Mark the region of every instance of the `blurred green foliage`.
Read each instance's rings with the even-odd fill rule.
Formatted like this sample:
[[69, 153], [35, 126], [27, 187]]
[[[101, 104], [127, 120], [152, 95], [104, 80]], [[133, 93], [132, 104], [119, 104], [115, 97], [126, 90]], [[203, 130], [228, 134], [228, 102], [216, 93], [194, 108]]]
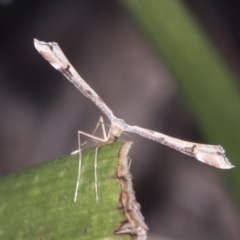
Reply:
[[119, 3], [123, 4], [146, 37], [169, 68], [176, 81], [182, 96], [191, 113], [194, 120], [198, 126], [203, 137], [210, 144], [221, 144], [226, 151], [229, 159], [236, 167], [228, 171], [224, 172], [228, 179], [229, 188], [231, 188], [240, 207], [239, 177], [240, 173], [239, 163], [240, 149], [239, 145], [240, 141], [240, 99], [238, 86], [231, 71], [224, 60], [198, 22], [187, 8], [183, 2], [179, 0], [120, 0]]

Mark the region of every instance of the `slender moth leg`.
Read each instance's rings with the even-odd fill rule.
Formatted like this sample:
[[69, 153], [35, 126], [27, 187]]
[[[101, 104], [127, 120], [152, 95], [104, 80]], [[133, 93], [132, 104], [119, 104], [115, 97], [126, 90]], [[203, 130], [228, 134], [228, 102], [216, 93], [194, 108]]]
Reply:
[[[99, 127], [100, 123], [101, 125], [101, 126], [104, 138], [100, 138], [82, 131], [78, 131], [78, 145], [79, 151], [78, 149], [79, 155], [79, 159], [78, 174], [77, 179], [75, 192], [74, 197], [74, 202], [76, 202], [79, 188], [81, 175], [82, 157], [82, 147], [88, 140], [81, 144], [81, 140], [80, 136], [83, 135], [99, 142], [101, 142], [105, 143], [107, 140], [107, 136], [102, 116], [101, 116], [93, 132], [93, 134], [96, 132]], [[98, 205], [98, 194], [97, 175], [97, 159], [98, 147], [96, 147], [94, 161], [94, 167], [95, 185], [96, 202]], [[76, 152], [77, 151], [73, 152], [76, 153]]]

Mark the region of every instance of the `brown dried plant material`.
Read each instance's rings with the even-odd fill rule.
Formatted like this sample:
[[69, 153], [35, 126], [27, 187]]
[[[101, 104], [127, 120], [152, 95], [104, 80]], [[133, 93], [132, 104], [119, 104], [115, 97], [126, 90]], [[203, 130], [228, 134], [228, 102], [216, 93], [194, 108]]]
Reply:
[[147, 234], [148, 228], [145, 222], [144, 223], [144, 218], [140, 210], [140, 204], [136, 200], [135, 193], [133, 190], [132, 177], [129, 171], [129, 166], [130, 160], [128, 154], [130, 148], [133, 142], [126, 142], [122, 147], [119, 153], [117, 176], [119, 178], [121, 185], [121, 191], [120, 202], [122, 206], [124, 214], [127, 220], [126, 222], [123, 222], [115, 232], [117, 234], [130, 234], [134, 239], [139, 240], [143, 240], [147, 239]]

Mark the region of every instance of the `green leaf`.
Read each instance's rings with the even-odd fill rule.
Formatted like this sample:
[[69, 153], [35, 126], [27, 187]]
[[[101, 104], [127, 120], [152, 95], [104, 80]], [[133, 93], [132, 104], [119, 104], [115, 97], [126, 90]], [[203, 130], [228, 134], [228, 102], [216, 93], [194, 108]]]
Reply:
[[121, 201], [121, 196], [122, 192], [120, 179], [117, 177], [119, 165], [119, 155], [121, 150], [125, 147], [125, 154], [126, 156], [131, 145], [131, 142], [119, 142], [111, 144], [105, 145], [98, 148], [97, 159], [97, 175], [98, 195], [99, 199], [97, 204], [96, 198], [94, 174], [94, 166], [95, 148], [88, 149], [83, 151], [83, 157], [79, 190], [76, 203], [74, 203], [74, 197], [76, 185], [78, 169], [78, 154], [61, 157], [10, 175], [0, 179], [0, 239], [72, 239], [132, 239], [130, 235], [116, 235], [115, 232], [123, 223], [127, 221]]

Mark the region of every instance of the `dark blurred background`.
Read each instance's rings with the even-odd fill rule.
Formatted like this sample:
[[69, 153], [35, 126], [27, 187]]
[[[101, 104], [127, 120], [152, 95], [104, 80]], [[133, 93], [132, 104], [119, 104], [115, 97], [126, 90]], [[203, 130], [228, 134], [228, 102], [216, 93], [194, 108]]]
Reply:
[[[71, 62], [81, 75], [103, 99], [118, 117], [124, 119], [128, 124], [137, 125], [190, 141], [205, 142], [201, 137], [201, 130], [195, 124], [184, 102], [169, 68], [155, 52], [127, 11], [117, 0], [73, 0], [69, 1], [59, 0], [23, 1], [0, 0], [0, 169], [0, 176], [66, 154], [77, 149], [77, 130], [92, 132], [101, 114], [99, 110], [44, 60], [33, 47], [33, 38], [45, 41], [57, 41]], [[198, 162], [184, 155], [154, 142], [133, 135], [123, 137], [135, 142], [130, 154], [133, 160], [131, 170], [134, 177], [134, 188], [150, 231], [150, 239], [235, 240], [240, 239], [237, 207], [229, 190], [221, 171]], [[182, 2], [198, 22], [227, 62], [237, 79], [239, 75], [240, 18], [238, 1], [217, 0], [186, 0]]]

